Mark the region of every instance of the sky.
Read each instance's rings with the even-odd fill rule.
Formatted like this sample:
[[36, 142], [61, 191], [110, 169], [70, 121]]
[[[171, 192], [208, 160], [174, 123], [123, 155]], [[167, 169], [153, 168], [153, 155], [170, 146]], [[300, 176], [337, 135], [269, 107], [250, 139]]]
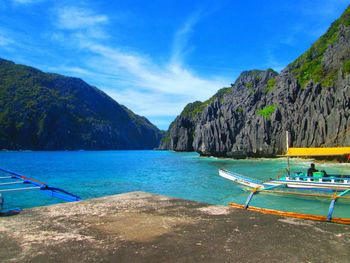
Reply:
[[187, 103], [206, 100], [221, 88], [230, 86], [243, 70], [272, 68], [279, 72], [311, 46], [313, 42], [324, 33], [333, 21], [338, 18], [348, 5], [349, 1], [339, 0], [270, 0], [260, 1], [219, 0], [215, 1], [203, 0], [118, 0], [114, 1], [72, 0], [0, 0], [0, 57], [21, 64], [32, 66], [46, 72], [51, 72], [80, 78], [102, 90], [118, 102], [126, 106], [137, 114], [146, 117], [161, 129], [166, 129]]

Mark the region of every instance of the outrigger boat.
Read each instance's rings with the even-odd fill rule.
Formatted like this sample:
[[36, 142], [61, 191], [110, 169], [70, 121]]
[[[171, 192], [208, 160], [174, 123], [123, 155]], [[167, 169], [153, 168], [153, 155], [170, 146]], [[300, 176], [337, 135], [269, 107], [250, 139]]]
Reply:
[[[330, 148], [287, 148], [287, 152], [286, 156], [288, 161], [288, 166], [286, 175], [277, 179], [272, 179], [265, 182], [256, 179], [250, 178], [240, 174], [222, 169], [219, 169], [219, 175], [243, 186], [250, 189], [251, 191], [244, 205], [233, 203], [228, 204], [232, 207], [247, 209], [263, 213], [273, 214], [291, 217], [324, 221], [346, 224], [350, 224], [350, 218], [333, 218], [332, 216], [337, 199], [343, 198], [350, 193], [350, 175], [327, 175], [324, 171], [318, 172], [314, 172], [312, 177], [302, 172], [290, 173], [289, 157], [301, 157], [340, 156], [345, 156], [350, 159], [350, 147], [332, 147]], [[332, 197], [327, 216], [322, 216], [305, 214], [275, 210], [257, 207], [253, 207], [249, 205], [254, 195], [261, 192], [271, 193], [285, 195], [296, 195], [316, 197]], [[334, 194], [330, 195], [307, 192], [307, 190], [318, 191], [327, 191]], [[299, 191], [285, 191], [285, 188], [292, 188]], [[284, 191], [278, 189], [284, 188]]]
[[219, 175], [225, 178], [235, 182], [242, 185], [253, 188], [265, 189], [269, 188], [270, 189], [281, 186], [291, 188], [295, 188], [304, 190], [325, 191], [341, 191], [350, 189], [350, 175], [328, 175], [325, 177], [323, 172], [315, 172], [312, 177], [305, 174], [306, 173], [298, 172], [292, 174], [286, 175], [277, 179], [273, 179], [269, 181], [264, 182], [256, 179], [249, 178], [239, 174], [222, 169], [219, 169]]
[[[12, 171], [6, 169], [0, 168], [0, 172], [6, 174], [6, 176], [0, 176], [0, 216], [4, 216], [17, 214], [21, 212], [21, 208], [7, 209], [8, 210], [3, 209], [4, 201], [3, 193], [35, 190], [39, 190], [49, 195], [63, 200], [69, 202], [79, 201], [82, 199], [78, 196], [59, 188], [49, 186], [48, 184], [39, 181], [33, 178], [30, 178]], [[13, 185], [22, 185], [21, 187], [13, 188], [6, 188]]]

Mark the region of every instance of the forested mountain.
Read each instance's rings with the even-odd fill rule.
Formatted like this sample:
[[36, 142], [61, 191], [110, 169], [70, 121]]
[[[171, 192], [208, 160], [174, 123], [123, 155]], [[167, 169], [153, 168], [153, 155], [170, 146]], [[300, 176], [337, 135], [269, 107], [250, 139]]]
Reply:
[[161, 138], [161, 131], [144, 117], [138, 116], [125, 107], [119, 104], [99, 89], [89, 85], [81, 79], [46, 73], [31, 67], [16, 64], [6, 60], [0, 59], [0, 149], [53, 150], [74, 150], [81, 149], [92, 150], [127, 149], [151, 149], [158, 146]]

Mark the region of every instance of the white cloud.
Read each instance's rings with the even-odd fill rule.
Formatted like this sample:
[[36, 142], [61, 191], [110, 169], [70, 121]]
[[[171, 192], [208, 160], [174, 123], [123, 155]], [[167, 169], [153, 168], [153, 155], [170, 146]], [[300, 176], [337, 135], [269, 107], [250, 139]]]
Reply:
[[98, 29], [102, 35], [108, 35], [101, 27], [109, 21], [109, 17], [92, 11], [86, 8], [64, 7], [56, 10], [56, 25], [59, 30], [53, 34], [53, 38], [62, 42], [66, 38], [65, 43], [71, 43], [71, 47], [89, 52], [89, 56], [84, 60], [84, 64], [63, 67], [59, 69], [68, 74], [82, 77], [90, 83], [99, 87], [120, 103], [128, 107], [136, 113], [161, 122], [156, 124], [164, 126], [164, 118], [169, 116], [173, 118], [180, 113], [185, 105], [196, 100], [206, 100], [220, 88], [229, 84], [228, 80], [212, 77], [201, 77], [183, 64], [183, 58], [188, 50], [190, 36], [194, 31], [194, 27], [199, 21], [201, 16], [200, 12], [194, 13], [175, 33], [169, 62], [161, 64], [153, 57], [137, 52], [133, 52], [122, 47], [112, 46], [90, 34]]
[[108, 17], [105, 15], [100, 15], [95, 13], [91, 10], [86, 8], [76, 7], [71, 7], [67, 6], [65, 7], [61, 7], [56, 10], [57, 14], [57, 22], [56, 24], [59, 28], [68, 30], [89, 29], [94, 29], [94, 27], [104, 24], [108, 23]]
[[177, 99], [173, 97], [157, 92], [152, 92], [148, 91], [144, 92], [137, 90], [130, 89], [118, 90], [112, 89], [103, 89], [106, 93], [120, 103], [127, 106], [135, 111], [137, 114], [145, 116], [155, 116], [159, 117], [170, 116], [174, 116], [178, 114], [188, 102], [184, 97], [181, 100], [181, 96], [176, 97]]
[[77, 66], [72, 67], [63, 66], [59, 67], [53, 67], [49, 68], [49, 70], [54, 72], [56, 71], [69, 73], [72, 76], [91, 76], [92, 74], [93, 73], [89, 71], [80, 67], [75, 67]]
[[0, 46], [8, 46], [14, 44], [15, 42], [11, 39], [5, 36], [0, 33]]
[[44, 0], [11, 0], [16, 4], [27, 4], [25, 5], [29, 4], [33, 4], [38, 3]]
[[188, 45], [189, 39], [194, 30], [195, 25], [198, 23], [201, 17], [201, 13], [198, 11], [191, 16], [185, 22], [177, 31], [174, 36], [173, 46], [172, 51], [172, 56], [171, 60], [173, 64], [181, 64], [184, 56], [187, 53], [192, 49], [188, 47]]
[[[97, 44], [88, 44], [84, 40], [84, 49], [88, 49], [100, 58], [92, 63], [93, 67], [99, 72], [112, 75], [115, 74], [116, 79], [121, 75], [123, 80], [130, 78], [133, 82], [129, 84], [130, 88], [147, 90], [149, 92], [157, 92], [161, 94], [182, 96], [186, 97], [188, 102], [195, 100], [204, 100], [211, 96], [220, 88], [229, 83], [225, 80], [213, 78], [202, 78], [198, 76], [190, 70], [177, 64], [158, 65], [151, 58], [145, 57], [139, 54], [131, 54], [112, 48]], [[121, 88], [119, 84], [119, 80], [115, 82], [116, 88]]]

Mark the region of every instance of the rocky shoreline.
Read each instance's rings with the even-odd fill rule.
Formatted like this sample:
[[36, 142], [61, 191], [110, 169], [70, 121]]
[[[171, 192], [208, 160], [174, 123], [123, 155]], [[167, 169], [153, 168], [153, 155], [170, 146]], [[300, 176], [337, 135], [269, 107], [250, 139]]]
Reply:
[[87, 200], [74, 203], [67, 203], [25, 210], [17, 216], [0, 218], [0, 262], [150, 262], [320, 262], [346, 262], [349, 256], [350, 236], [349, 226], [280, 217], [221, 206], [216, 206], [141, 192], [123, 194]]

